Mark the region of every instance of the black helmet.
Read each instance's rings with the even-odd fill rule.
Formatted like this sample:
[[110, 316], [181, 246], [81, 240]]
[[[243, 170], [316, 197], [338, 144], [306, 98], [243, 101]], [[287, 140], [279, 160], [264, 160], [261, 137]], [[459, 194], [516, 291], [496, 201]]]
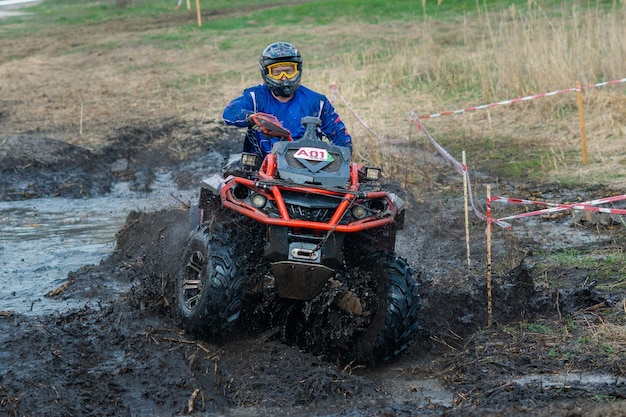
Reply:
[[[259, 60], [260, 70], [264, 81], [273, 93], [278, 96], [289, 97], [293, 95], [300, 84], [302, 72], [302, 58], [300, 52], [292, 45], [286, 42], [276, 42], [267, 46], [262, 53]], [[295, 63], [295, 70], [289, 74], [282, 73], [286, 76], [281, 79], [272, 78], [270, 66], [279, 63]]]

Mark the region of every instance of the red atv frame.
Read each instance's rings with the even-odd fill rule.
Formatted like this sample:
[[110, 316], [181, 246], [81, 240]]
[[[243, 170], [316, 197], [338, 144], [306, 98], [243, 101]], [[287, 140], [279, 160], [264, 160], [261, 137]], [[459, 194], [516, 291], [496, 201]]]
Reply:
[[311, 352], [346, 361], [379, 362], [392, 358], [410, 345], [418, 328], [417, 315], [420, 306], [414, 271], [405, 260], [394, 255], [396, 232], [403, 227], [405, 203], [397, 194], [383, 188], [380, 169], [351, 162], [351, 149], [320, 140], [318, 134], [319, 118], [304, 117], [305, 136], [297, 141], [271, 117], [257, 116], [255, 122], [265, 134], [283, 138], [261, 162], [257, 155], [243, 154], [238, 163], [228, 167], [224, 176], [216, 175], [203, 182], [198, 205], [190, 208], [190, 237], [184, 255], [184, 262], [177, 290], [179, 314], [184, 328], [196, 335], [215, 339], [236, 330], [240, 314], [244, 310], [269, 312], [273, 325], [289, 329], [290, 338]]

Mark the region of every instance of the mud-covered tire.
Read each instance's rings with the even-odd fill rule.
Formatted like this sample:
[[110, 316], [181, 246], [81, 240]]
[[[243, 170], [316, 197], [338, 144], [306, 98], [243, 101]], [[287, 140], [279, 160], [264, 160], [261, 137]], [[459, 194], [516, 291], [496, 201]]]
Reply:
[[370, 324], [359, 336], [354, 346], [355, 359], [362, 363], [379, 364], [390, 360], [406, 350], [413, 343], [415, 335], [419, 327], [417, 315], [421, 305], [418, 290], [418, 284], [414, 275], [414, 271], [403, 258], [400, 258], [389, 252], [379, 252], [372, 255], [366, 265], [371, 269], [372, 275], [377, 281], [377, 292], [380, 302], [379, 306]]
[[243, 293], [243, 282], [245, 275], [243, 271], [243, 256], [237, 249], [232, 231], [222, 224], [216, 223], [211, 227], [205, 226], [191, 232], [183, 256], [183, 264], [177, 281], [177, 305], [180, 320], [184, 329], [195, 336], [210, 340], [218, 339], [234, 331], [238, 319], [242, 309]]
[[[391, 251], [364, 251], [349, 257], [348, 271], [341, 277], [342, 284], [338, 287], [334, 284], [327, 287], [322, 295], [312, 302], [307, 314], [298, 321], [309, 320], [304, 342], [304, 347], [310, 352], [336, 362], [376, 365], [389, 361], [407, 349], [413, 343], [418, 327], [418, 313], [420, 306], [417, 282], [413, 270], [404, 259], [396, 257]], [[359, 309], [349, 311], [337, 301], [347, 295], [359, 300]], [[330, 296], [334, 301], [328, 302]]]

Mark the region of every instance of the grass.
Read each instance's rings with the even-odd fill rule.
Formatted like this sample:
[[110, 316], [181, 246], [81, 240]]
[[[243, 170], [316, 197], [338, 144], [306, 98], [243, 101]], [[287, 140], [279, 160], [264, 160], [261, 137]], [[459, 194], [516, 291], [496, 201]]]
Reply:
[[[560, 320], [544, 320], [533, 322], [522, 322], [517, 326], [512, 325], [497, 327], [483, 333], [488, 339], [492, 338], [501, 343], [497, 344], [486, 343], [487, 349], [481, 354], [492, 358], [492, 362], [500, 362], [499, 356], [510, 357], [521, 352], [532, 352], [532, 360], [529, 370], [537, 367], [546, 362], [557, 363], [557, 368], [562, 368], [565, 372], [575, 370], [582, 373], [607, 370], [600, 368], [604, 362], [594, 359], [601, 356], [613, 362], [616, 368], [622, 366], [624, 355], [626, 351], [625, 339], [626, 331], [623, 325], [623, 316], [614, 323], [608, 322], [605, 317], [616, 316], [615, 309], [606, 309], [602, 312], [579, 311]], [[618, 375], [625, 370], [615, 369]]]
[[[464, 13], [478, 13], [478, 8], [507, 7], [512, 4], [523, 5], [527, 0], [504, 1], [500, 0], [481, 0], [480, 5], [463, 0], [429, 1], [418, 2], [405, 0], [375, 1], [342, 0], [338, 1], [326, 0], [299, 2], [264, 0], [244, 0], [230, 1], [218, 0], [209, 2], [200, 1], [201, 9], [206, 15], [211, 16], [215, 13], [219, 15], [220, 19], [210, 19], [203, 29], [218, 30], [237, 30], [250, 26], [252, 18], [255, 26], [288, 25], [310, 23], [317, 25], [331, 24], [347, 16], [353, 21], [359, 21], [374, 24], [397, 19], [444, 19]], [[169, 0], [126, 0], [104, 1], [49, 0], [31, 9], [38, 14], [45, 16], [51, 24], [81, 24], [126, 16], [152, 17], [164, 14], [174, 9], [178, 2]], [[232, 9], [238, 9], [244, 12], [235, 17], [225, 17], [219, 14]], [[195, 12], [196, 0], [190, 0], [191, 11]], [[180, 10], [187, 11], [187, 2], [183, 1]]]
[[553, 329], [547, 325], [542, 323], [529, 323], [525, 325], [525, 330], [532, 333], [546, 334], [550, 334], [554, 333]]
[[[114, 19], [138, 17], [153, 18], [171, 13], [177, 5], [177, 1], [159, 0], [117, 0], [111, 1], [47, 0], [42, 3], [29, 9], [38, 15], [46, 18], [47, 24], [71, 24], [78, 25]], [[271, 0], [237, 0], [235, 7], [248, 8], [261, 5], [274, 4]], [[219, 0], [212, 1], [206, 11], [218, 11], [233, 8], [233, 2]], [[181, 10], [186, 10], [186, 2], [182, 2]], [[191, 5], [195, 10], [195, 0], [191, 0]], [[201, 10], [207, 5], [201, 2]]]
[[[603, 291], [613, 292], [626, 290], [626, 254], [623, 242], [626, 236], [626, 230], [623, 224], [618, 222], [608, 222], [609, 216], [603, 213], [588, 219], [578, 210], [576, 214], [566, 213], [549, 219], [545, 216], [541, 219], [533, 217], [511, 221], [511, 231], [495, 228], [493, 248], [497, 248], [501, 253], [496, 257], [495, 270], [499, 273], [505, 273], [518, 265], [524, 260], [531, 265], [536, 284], [553, 290], [590, 287]], [[524, 211], [523, 206], [507, 206], [503, 211], [508, 215], [513, 215], [517, 207], [520, 213]], [[493, 213], [498, 217], [503, 217], [502, 207], [494, 207]], [[534, 200], [546, 200], [535, 196]], [[533, 210], [544, 206], [533, 206]], [[593, 226], [593, 221], [600, 222]]]
[[537, 254], [539, 261], [534, 265], [538, 276], [543, 276], [548, 283], [553, 286], [561, 286], [566, 281], [571, 281], [571, 285], [578, 286], [588, 285], [594, 282], [598, 289], [611, 291], [620, 290], [626, 290], [626, 255], [622, 247], [611, 250], [598, 251], [592, 247], [578, 246], [570, 246], [547, 253]]

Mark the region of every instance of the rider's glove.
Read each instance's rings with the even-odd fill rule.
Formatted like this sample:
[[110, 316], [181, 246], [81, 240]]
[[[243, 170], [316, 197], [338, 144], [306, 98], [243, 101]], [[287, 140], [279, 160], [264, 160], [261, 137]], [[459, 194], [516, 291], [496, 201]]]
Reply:
[[265, 135], [269, 137], [290, 137], [290, 132], [283, 128], [279, 120], [274, 116], [270, 114], [259, 112], [250, 114], [246, 117], [246, 121], [249, 127], [255, 130], [260, 130]]

